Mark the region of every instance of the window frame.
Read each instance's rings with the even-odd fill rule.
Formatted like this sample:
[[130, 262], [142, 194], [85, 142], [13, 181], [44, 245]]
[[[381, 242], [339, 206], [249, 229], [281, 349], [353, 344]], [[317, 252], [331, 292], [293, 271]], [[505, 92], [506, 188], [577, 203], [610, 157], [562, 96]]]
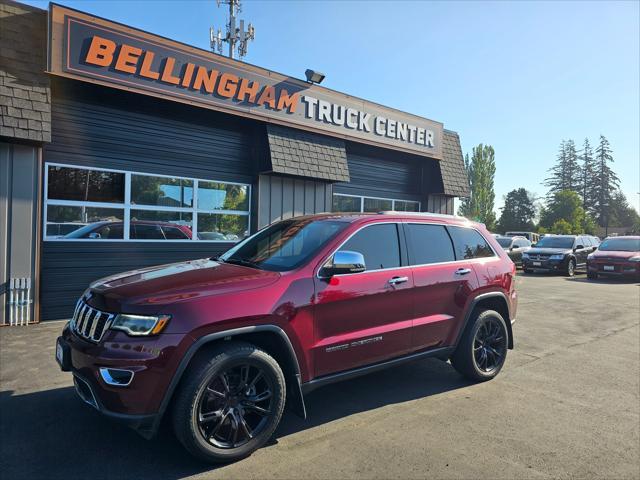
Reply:
[[[246, 216], [249, 236], [251, 235], [251, 227], [252, 185], [247, 183], [173, 175], [160, 174], [145, 172], [51, 162], [44, 163], [43, 210], [42, 218], [43, 226], [43, 233], [42, 240], [48, 242], [90, 242], [94, 243], [109, 242], [174, 243], [186, 244], [190, 242], [217, 243], [237, 243], [243, 239], [237, 241], [227, 240], [208, 240], [198, 238], [197, 220], [198, 214], [210, 214]], [[124, 203], [95, 202], [85, 201], [48, 199], [48, 176], [50, 167], [59, 167], [95, 171], [102, 171], [125, 174]], [[123, 211], [123, 239], [118, 239], [64, 238], [54, 238], [46, 236], [48, 208], [50, 206], [103, 208], [118, 209]], [[174, 207], [146, 205], [131, 203], [131, 181], [133, 175], [163, 178], [189, 180], [193, 181], [192, 207]], [[192, 213], [192, 239], [140, 239], [130, 238], [130, 228], [131, 210], [136, 210]], [[214, 182], [247, 187], [247, 200], [248, 210], [243, 211], [220, 209], [222, 210], [208, 210], [198, 208], [198, 192], [199, 182]]]
[[[453, 244], [455, 257], [457, 262], [482, 261], [486, 261], [489, 259], [501, 258], [500, 257], [492, 245], [482, 233], [476, 228], [472, 226], [456, 225], [446, 225], [448, 232]], [[469, 258], [464, 258], [458, 259], [458, 253], [456, 248], [456, 244], [454, 236], [450, 230], [452, 228], [461, 228], [465, 229], [474, 230], [485, 242], [493, 254], [494, 255], [489, 256]]]
[[[418, 210], [415, 212], [421, 212], [421, 202], [416, 200], [408, 200], [396, 198], [389, 198], [377, 197], [365, 195], [359, 195], [338, 193], [334, 192], [332, 195], [332, 212], [333, 210], [333, 197], [338, 196], [348, 197], [353, 198], [358, 198], [360, 201], [360, 213], [374, 213], [372, 212], [364, 212], [364, 202], [365, 198], [374, 200], [391, 201], [392, 203], [392, 211], [396, 212], [395, 207], [396, 201], [401, 202], [412, 202], [418, 204]], [[399, 211], [401, 213], [408, 211]], [[336, 213], [343, 213], [341, 212], [333, 212]]]

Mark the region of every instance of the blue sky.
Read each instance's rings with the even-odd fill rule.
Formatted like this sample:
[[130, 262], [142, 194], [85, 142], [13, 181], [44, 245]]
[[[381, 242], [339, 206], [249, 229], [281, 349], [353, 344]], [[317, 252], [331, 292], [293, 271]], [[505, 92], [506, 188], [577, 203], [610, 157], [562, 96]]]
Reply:
[[[496, 209], [502, 205], [502, 198], [509, 190], [522, 186], [541, 196], [547, 191], [541, 184], [554, 161], [560, 140], [572, 138], [580, 146], [587, 136], [594, 145], [601, 133], [608, 138], [614, 151], [614, 168], [622, 180], [622, 189], [633, 206], [640, 211], [640, 10], [638, 1], [503, 2], [297, 1], [244, 1], [241, 17], [255, 25], [257, 34], [245, 61], [300, 78], [309, 66], [328, 75], [322, 85], [445, 123], [445, 127], [460, 132], [464, 153], [479, 143], [492, 144], [496, 151]], [[223, 26], [227, 12], [213, 1], [90, 1], [59, 0], [59, 3], [207, 49], [209, 25]], [[26, 3], [46, 8], [47, 2], [31, 0]]]

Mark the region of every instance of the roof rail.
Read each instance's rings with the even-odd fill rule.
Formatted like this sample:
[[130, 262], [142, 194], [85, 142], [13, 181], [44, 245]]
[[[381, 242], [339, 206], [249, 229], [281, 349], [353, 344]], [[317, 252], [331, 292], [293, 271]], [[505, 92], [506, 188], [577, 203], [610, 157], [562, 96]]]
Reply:
[[466, 217], [455, 215], [425, 212], [415, 212], [393, 211], [379, 211], [378, 214], [383, 215], [396, 215], [419, 216], [423, 216], [454, 219], [469, 221]]

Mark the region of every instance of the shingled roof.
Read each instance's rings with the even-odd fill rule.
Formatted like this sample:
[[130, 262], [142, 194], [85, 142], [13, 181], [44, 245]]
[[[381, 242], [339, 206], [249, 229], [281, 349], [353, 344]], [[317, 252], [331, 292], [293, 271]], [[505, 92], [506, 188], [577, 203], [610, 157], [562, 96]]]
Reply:
[[443, 137], [443, 159], [439, 162], [444, 190], [444, 194], [452, 196], [465, 197], [469, 197], [470, 191], [468, 177], [465, 169], [459, 137], [457, 133], [448, 130], [444, 130]]
[[310, 133], [270, 124], [267, 124], [267, 132], [271, 158], [272, 172], [308, 177], [330, 181], [349, 182], [349, 173], [345, 145], [343, 140]]

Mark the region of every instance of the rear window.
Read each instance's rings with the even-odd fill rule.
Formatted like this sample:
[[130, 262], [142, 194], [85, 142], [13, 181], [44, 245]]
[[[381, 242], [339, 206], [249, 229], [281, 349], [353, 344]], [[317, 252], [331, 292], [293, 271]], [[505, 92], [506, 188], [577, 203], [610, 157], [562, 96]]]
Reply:
[[472, 228], [458, 227], [448, 227], [453, 241], [457, 260], [490, 257], [495, 255], [493, 251], [487, 242], [481, 234]]
[[444, 226], [434, 225], [409, 224], [408, 227], [409, 242], [411, 250], [411, 263], [414, 265], [420, 265], [452, 261], [455, 260], [455, 256], [451, 239]]
[[340, 249], [340, 251], [353, 251], [361, 253], [364, 257], [367, 270], [373, 270], [400, 267], [400, 255], [398, 231], [396, 224], [378, 224], [365, 227], [350, 238]]

